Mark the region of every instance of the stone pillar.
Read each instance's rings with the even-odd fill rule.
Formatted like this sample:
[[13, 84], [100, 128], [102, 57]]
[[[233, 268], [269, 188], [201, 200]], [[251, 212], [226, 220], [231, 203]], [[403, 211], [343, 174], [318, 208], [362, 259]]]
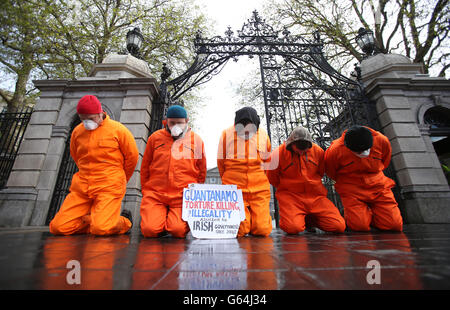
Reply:
[[140, 157], [135, 172], [127, 186], [127, 191], [122, 207], [132, 211], [135, 227], [139, 228], [139, 208], [141, 199], [140, 180], [140, 166], [149, 132], [152, 103], [158, 95], [158, 84], [149, 71], [148, 66], [144, 61], [137, 59], [130, 55], [120, 55], [112, 54], [105, 58], [103, 63], [95, 65], [89, 76], [75, 80], [44, 80], [34, 81], [35, 86], [40, 89], [41, 95], [36, 105], [5, 189], [0, 192], [0, 226], [8, 226], [12, 227], [33, 225], [44, 225], [52, 198], [65, 147], [66, 142], [69, 137], [72, 123], [76, 115], [76, 106], [79, 99], [83, 96], [89, 94], [96, 95], [102, 103], [104, 109], [112, 119], [119, 121], [125, 125], [133, 134], [139, 149]]
[[443, 78], [432, 78], [423, 74], [422, 65], [412, 63], [407, 57], [393, 54], [379, 54], [362, 61], [361, 65], [362, 77], [366, 92], [370, 100], [376, 103], [376, 107], [382, 132], [389, 138], [392, 146], [392, 160], [403, 200], [400, 205], [405, 222], [410, 223], [450, 223], [450, 190], [425, 126], [421, 124], [418, 115], [422, 105], [428, 104], [432, 97], [437, 95], [446, 97], [450, 97], [450, 81]]
[[[140, 179], [140, 171], [142, 159], [150, 132], [151, 111], [152, 103], [155, 99], [154, 82], [131, 79], [123, 81], [122, 85], [126, 90], [124, 97], [122, 108], [122, 112], [119, 120], [123, 124], [133, 133], [139, 152], [139, 160], [137, 164], [135, 172], [127, 185], [127, 193], [122, 204], [124, 208], [131, 211], [133, 215], [134, 224], [133, 229], [135, 230], [139, 229], [139, 222], [140, 214], [139, 210], [142, 197]], [[147, 83], [147, 88], [141, 87]]]
[[44, 180], [44, 175], [48, 175], [48, 167], [51, 159], [47, 159], [47, 155], [51, 155], [50, 148], [54, 149], [54, 144], [50, 143], [52, 132], [57, 120], [62, 103], [63, 91], [67, 81], [55, 81], [50, 89], [42, 91], [40, 98], [36, 104], [28, 126], [25, 132], [24, 137], [11, 173], [7, 183], [7, 188], [0, 192], [0, 226], [25, 226], [30, 222], [35, 203], [39, 200], [40, 201], [49, 199], [44, 193], [38, 190], [43, 187]]

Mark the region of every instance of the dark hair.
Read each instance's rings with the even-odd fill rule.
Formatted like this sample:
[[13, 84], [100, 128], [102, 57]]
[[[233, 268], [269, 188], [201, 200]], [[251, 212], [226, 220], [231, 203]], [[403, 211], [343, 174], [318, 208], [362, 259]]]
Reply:
[[[260, 121], [260, 119], [255, 109], [251, 107], [244, 107], [235, 112], [235, 119], [234, 123], [236, 124], [241, 123], [245, 120], [247, 119], [248, 120], [255, 125], [257, 129], [259, 129]], [[247, 122], [245, 125], [248, 124]]]
[[370, 148], [373, 146], [373, 137], [371, 131], [367, 128], [363, 126], [355, 125], [348, 129], [345, 135], [344, 139], [344, 143], [346, 147], [355, 152], [361, 152]]
[[252, 123], [253, 124], [252, 120], [248, 119], [249, 118], [245, 118], [240, 120], [239, 120], [237, 124], [238, 124], [238, 123], [243, 125], [245, 127], [247, 125]]

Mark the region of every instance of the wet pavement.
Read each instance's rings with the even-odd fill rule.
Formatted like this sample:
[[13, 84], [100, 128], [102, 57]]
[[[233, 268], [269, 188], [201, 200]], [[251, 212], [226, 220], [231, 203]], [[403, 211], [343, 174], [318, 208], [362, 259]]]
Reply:
[[[238, 239], [207, 240], [195, 239], [188, 235], [188, 239], [176, 239], [168, 236], [157, 239], [146, 239], [136, 231], [128, 235], [104, 237], [86, 235], [66, 236], [52, 236], [45, 227], [21, 229], [0, 229], [0, 290], [23, 289], [52, 289], [188, 290], [272, 290], [361, 289], [365, 290], [394, 289], [412, 290], [435, 289], [450, 289], [450, 224], [428, 224], [424, 225], [405, 225], [403, 233], [383, 232], [330, 234], [309, 232], [293, 236], [275, 229], [269, 237], [246, 237]], [[79, 262], [79, 267], [69, 263], [71, 261]]]

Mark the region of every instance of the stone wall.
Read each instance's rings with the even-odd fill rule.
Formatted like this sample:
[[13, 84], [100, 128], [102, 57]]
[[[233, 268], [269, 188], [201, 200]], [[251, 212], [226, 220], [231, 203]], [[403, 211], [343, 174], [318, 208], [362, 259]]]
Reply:
[[76, 115], [76, 106], [79, 99], [83, 96], [89, 94], [97, 96], [106, 112], [112, 119], [120, 121], [131, 131], [136, 140], [140, 155], [139, 161], [135, 172], [127, 185], [127, 192], [123, 202], [123, 207], [131, 211], [134, 219], [139, 220], [139, 208], [141, 199], [140, 182], [140, 166], [149, 132], [149, 128], [152, 103], [156, 99], [158, 86], [156, 80], [151, 76], [146, 63], [129, 55], [109, 55], [104, 62], [95, 66], [89, 77], [82, 78], [77, 80], [46, 80], [34, 81], [35, 86], [42, 92], [35, 107], [12, 171], [8, 180], [6, 189], [0, 191], [0, 226], [14, 226], [44, 225], [48, 212], [66, 143], [69, 137], [72, 123]]
[[423, 117], [427, 109], [436, 106], [450, 107], [450, 81], [443, 78], [433, 78], [423, 74], [422, 65], [413, 63], [407, 58], [400, 55], [389, 55], [379, 54], [366, 59], [361, 63], [362, 79], [365, 85], [366, 92], [371, 101], [375, 102], [379, 120], [382, 132], [389, 138], [392, 148], [392, 160], [403, 200], [401, 204], [401, 210], [406, 222], [411, 223], [450, 223], [450, 190], [429, 136], [429, 127], [424, 124]]

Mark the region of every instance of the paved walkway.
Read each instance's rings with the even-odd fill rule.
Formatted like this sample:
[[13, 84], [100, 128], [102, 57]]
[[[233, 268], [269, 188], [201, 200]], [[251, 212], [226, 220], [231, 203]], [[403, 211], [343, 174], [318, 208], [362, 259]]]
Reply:
[[[0, 229], [0, 289], [113, 289], [128, 290], [140, 289], [189, 290], [194, 289], [211, 290], [245, 289], [254, 290], [348, 289], [450, 289], [450, 225], [431, 224], [427, 225], [406, 225], [403, 233], [382, 232], [333, 234], [308, 232], [293, 237], [275, 229], [268, 238], [248, 237], [237, 239], [207, 240], [193, 239], [189, 234], [187, 239], [175, 239], [169, 236], [157, 239], [145, 239], [137, 232], [122, 236], [100, 237], [85, 235], [63, 237], [50, 235], [47, 228]], [[76, 261], [72, 266], [68, 261]], [[77, 261], [80, 268], [78, 273]]]

